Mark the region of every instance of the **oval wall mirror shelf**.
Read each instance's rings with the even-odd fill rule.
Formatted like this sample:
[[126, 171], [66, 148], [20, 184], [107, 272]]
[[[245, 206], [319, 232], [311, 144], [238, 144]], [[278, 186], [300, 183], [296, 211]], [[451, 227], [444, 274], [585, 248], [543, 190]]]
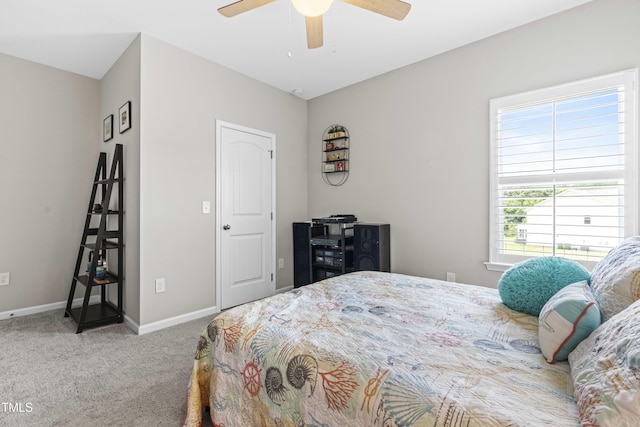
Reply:
[[348, 180], [349, 174], [349, 152], [350, 138], [348, 130], [342, 125], [335, 124], [326, 128], [323, 134], [322, 141], [322, 176], [325, 183], [334, 186], [338, 186], [342, 185]]

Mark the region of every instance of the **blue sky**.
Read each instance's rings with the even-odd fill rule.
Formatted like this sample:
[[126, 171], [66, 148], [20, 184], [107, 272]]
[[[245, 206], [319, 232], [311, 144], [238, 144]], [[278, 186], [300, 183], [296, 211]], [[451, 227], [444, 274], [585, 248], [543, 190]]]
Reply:
[[528, 173], [572, 172], [595, 167], [605, 170], [621, 168], [624, 152], [620, 120], [621, 106], [618, 88], [607, 90], [535, 105], [503, 110], [500, 115], [500, 139], [499, 161], [501, 176]]

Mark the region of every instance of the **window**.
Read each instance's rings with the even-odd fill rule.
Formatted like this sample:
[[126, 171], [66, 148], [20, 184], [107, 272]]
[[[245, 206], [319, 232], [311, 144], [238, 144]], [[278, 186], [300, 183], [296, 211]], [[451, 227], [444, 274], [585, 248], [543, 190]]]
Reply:
[[502, 271], [513, 263], [538, 256], [560, 256], [576, 260], [590, 268], [625, 237], [637, 234], [637, 138], [636, 85], [638, 70], [634, 69], [623, 72], [527, 93], [491, 100], [491, 173], [490, 258], [486, 268]]

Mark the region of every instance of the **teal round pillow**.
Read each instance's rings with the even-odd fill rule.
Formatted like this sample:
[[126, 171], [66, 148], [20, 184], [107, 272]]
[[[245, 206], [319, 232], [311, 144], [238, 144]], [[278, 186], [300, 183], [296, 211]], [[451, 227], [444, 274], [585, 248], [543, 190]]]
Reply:
[[546, 302], [558, 291], [568, 285], [585, 280], [590, 281], [590, 274], [588, 270], [577, 262], [562, 257], [541, 257], [527, 260], [514, 265], [504, 272], [498, 284], [498, 290], [504, 304], [514, 310], [538, 316]]

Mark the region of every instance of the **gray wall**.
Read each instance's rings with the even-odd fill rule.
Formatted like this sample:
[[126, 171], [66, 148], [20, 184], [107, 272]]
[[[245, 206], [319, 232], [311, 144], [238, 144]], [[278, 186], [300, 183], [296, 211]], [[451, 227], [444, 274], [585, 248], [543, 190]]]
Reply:
[[[140, 62], [141, 39], [139, 35], [100, 81], [100, 121], [110, 114], [114, 115], [113, 139], [100, 145], [100, 150], [108, 153], [108, 162], [110, 166], [116, 143], [123, 145], [125, 185], [124, 228], [125, 235], [124, 244], [125, 270], [124, 293], [124, 310], [127, 317], [139, 325], [140, 320], [140, 252], [140, 129]], [[131, 128], [120, 135], [118, 120], [120, 107], [127, 101], [131, 101]], [[117, 228], [117, 218], [109, 218], [113, 223], [108, 225], [113, 229]], [[112, 258], [109, 262], [109, 269], [116, 267]], [[109, 296], [114, 303], [117, 296], [117, 292]], [[113, 200], [117, 200], [114, 193]]]
[[64, 301], [67, 299], [87, 208], [98, 156], [101, 128], [98, 117], [99, 84], [96, 80], [5, 55], [0, 54], [0, 272], [11, 272], [11, 285], [0, 287], [0, 312]]
[[[501, 275], [486, 270], [483, 262], [488, 261], [489, 165], [489, 99], [640, 66], [640, 0], [599, 0], [528, 25], [515, 29], [310, 101], [309, 106], [309, 214], [315, 216], [337, 213], [354, 213], [363, 221], [391, 223], [392, 271], [444, 279], [447, 272], [455, 272], [457, 281], [495, 286]], [[325, 128], [334, 122], [347, 126], [351, 135], [350, 179], [341, 187], [330, 187], [321, 180], [321, 136]]]
[[[285, 269], [277, 270], [277, 287], [292, 285], [292, 247], [291, 222], [306, 217], [307, 161], [306, 133], [307, 127], [306, 102], [300, 99], [221, 66], [152, 38], [142, 35], [140, 175], [140, 325], [215, 306], [215, 208], [215, 120], [218, 119], [276, 134], [276, 208], [277, 220], [276, 227], [277, 257], [285, 259]], [[155, 278], [166, 278], [166, 293], [155, 294]], [[201, 203], [205, 200], [212, 201], [212, 214], [201, 214]]]

